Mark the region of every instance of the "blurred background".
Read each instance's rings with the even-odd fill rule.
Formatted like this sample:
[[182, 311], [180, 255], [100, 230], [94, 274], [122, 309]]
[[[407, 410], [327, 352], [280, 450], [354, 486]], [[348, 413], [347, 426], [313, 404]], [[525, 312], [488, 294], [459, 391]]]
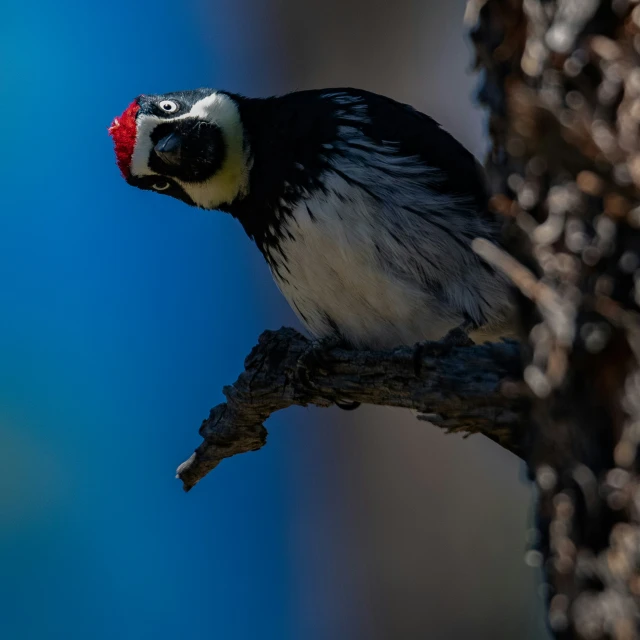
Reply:
[[235, 379], [262, 329], [298, 324], [274, 285], [261, 256], [230, 216], [188, 208], [180, 202], [127, 187], [116, 168], [106, 126], [137, 95], [209, 85], [257, 96], [323, 86], [355, 86], [390, 95], [431, 114], [481, 158], [485, 147], [483, 114], [472, 105], [473, 79], [463, 25], [464, 0], [183, 0], [136, 0], [121, 4], [39, 0], [4, 4], [0, 33], [0, 92], [5, 107], [0, 199], [0, 633], [2, 640], [189, 638], [308, 640], [545, 639], [538, 574], [523, 562], [531, 516], [529, 491], [520, 462], [480, 436], [465, 441], [414, 419], [409, 412], [364, 407], [351, 414], [333, 410], [289, 410], [269, 420], [269, 443], [262, 451], [227, 460], [187, 496], [173, 476], [175, 468], [199, 442], [197, 429], [210, 408], [222, 400], [221, 387]]

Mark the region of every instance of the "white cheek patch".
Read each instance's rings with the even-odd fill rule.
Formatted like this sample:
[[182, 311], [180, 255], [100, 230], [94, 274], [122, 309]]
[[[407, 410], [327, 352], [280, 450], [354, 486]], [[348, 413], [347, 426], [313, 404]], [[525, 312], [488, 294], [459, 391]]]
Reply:
[[248, 151], [244, 147], [244, 135], [240, 115], [236, 105], [227, 95], [214, 93], [195, 103], [188, 113], [169, 119], [143, 114], [138, 116], [136, 143], [131, 164], [131, 173], [136, 176], [159, 175], [148, 166], [148, 161], [154, 145], [151, 139], [152, 132], [159, 124], [174, 120], [179, 120], [192, 118], [206, 121], [219, 126], [226, 149], [224, 161], [219, 170], [208, 180], [196, 183], [173, 178], [199, 207], [213, 209], [222, 204], [232, 202], [235, 198], [248, 192], [250, 164]]

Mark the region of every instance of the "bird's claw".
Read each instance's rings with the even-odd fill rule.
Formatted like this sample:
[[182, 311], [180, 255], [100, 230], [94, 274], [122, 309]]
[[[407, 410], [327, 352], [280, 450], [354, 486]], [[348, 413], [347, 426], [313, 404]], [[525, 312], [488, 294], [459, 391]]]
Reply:
[[474, 344], [474, 342], [469, 335], [469, 331], [473, 330], [475, 327], [468, 324], [464, 324], [449, 331], [439, 342], [449, 347], [470, 346]]
[[431, 341], [419, 342], [414, 345], [413, 357], [414, 373], [418, 378], [421, 372], [422, 360], [426, 353], [431, 353], [434, 355], [443, 355], [455, 347], [469, 346], [475, 344], [469, 336], [467, 332], [473, 328], [468, 322], [463, 324], [449, 331], [444, 337], [437, 341]]
[[306, 386], [310, 388], [316, 388], [310, 378], [310, 372], [317, 374], [328, 374], [330, 371], [326, 355], [332, 349], [342, 345], [343, 341], [338, 336], [333, 336], [325, 338], [311, 341], [309, 345], [297, 360], [296, 367], [296, 373], [299, 380]]
[[[317, 386], [311, 381], [309, 373], [324, 375], [331, 373], [330, 367], [327, 356], [328, 352], [335, 348], [347, 346], [342, 338], [338, 336], [332, 336], [317, 340], [312, 341], [308, 347], [297, 360], [296, 373], [298, 378], [305, 387], [316, 390]], [[336, 406], [343, 410], [350, 411], [356, 409], [360, 406], [360, 402], [334, 398], [333, 401]]]

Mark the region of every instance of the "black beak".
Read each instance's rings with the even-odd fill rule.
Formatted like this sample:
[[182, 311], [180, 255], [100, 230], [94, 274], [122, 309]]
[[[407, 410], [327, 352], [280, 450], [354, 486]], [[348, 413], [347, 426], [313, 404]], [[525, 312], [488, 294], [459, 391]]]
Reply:
[[173, 132], [162, 138], [154, 147], [154, 151], [161, 161], [168, 165], [179, 165], [181, 161], [181, 157], [182, 137], [178, 134]]

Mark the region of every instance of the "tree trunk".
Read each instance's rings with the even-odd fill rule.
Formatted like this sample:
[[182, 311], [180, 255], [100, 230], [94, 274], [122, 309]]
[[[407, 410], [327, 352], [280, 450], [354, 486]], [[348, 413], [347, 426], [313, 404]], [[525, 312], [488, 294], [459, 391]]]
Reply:
[[543, 563], [548, 586], [549, 624], [558, 639], [638, 638], [640, 582], [640, 493], [638, 485], [638, 442], [640, 438], [640, 377], [638, 371], [639, 230], [640, 140], [640, 5], [626, 0], [492, 0], [469, 2], [468, 9], [479, 68], [485, 72], [479, 99], [489, 109], [492, 145], [487, 164], [493, 195], [490, 206], [508, 219], [506, 247], [525, 266], [506, 265], [520, 289], [519, 305], [525, 356], [524, 378], [535, 396], [527, 430], [530, 435], [528, 464], [539, 491], [537, 510], [539, 545], [528, 557]]

